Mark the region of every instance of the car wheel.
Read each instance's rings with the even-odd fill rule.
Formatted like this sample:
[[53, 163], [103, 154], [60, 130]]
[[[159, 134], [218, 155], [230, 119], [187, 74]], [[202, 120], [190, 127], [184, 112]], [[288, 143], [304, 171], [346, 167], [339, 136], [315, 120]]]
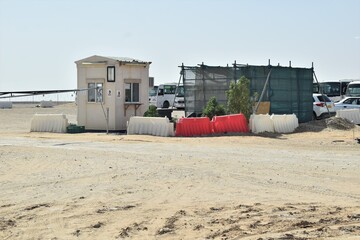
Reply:
[[169, 103], [170, 102], [166, 101], [164, 102], [162, 107], [165, 108], [169, 108]]
[[313, 112], [313, 115], [312, 120], [317, 120], [318, 119], [315, 112]]

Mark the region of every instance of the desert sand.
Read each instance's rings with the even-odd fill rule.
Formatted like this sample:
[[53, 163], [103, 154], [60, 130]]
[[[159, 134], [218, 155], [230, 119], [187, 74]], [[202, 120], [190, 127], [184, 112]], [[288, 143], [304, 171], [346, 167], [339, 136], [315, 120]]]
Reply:
[[352, 130], [338, 130], [327, 128], [322, 120], [301, 125], [294, 134], [244, 134], [209, 137], [183, 138], [97, 133], [66, 134], [29, 132], [31, 118], [34, 113], [64, 113], [71, 123], [76, 123], [76, 106], [71, 103], [43, 109], [30, 105], [15, 104], [13, 109], [0, 109], [0, 239], [211, 239], [360, 239], [360, 145], [354, 138], [360, 138], [359, 126]]

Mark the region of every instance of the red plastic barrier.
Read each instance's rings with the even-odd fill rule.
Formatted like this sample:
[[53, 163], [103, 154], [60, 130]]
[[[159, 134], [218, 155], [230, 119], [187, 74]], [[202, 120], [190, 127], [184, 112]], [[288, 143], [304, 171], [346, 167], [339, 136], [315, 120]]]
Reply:
[[212, 122], [213, 132], [215, 133], [219, 133], [240, 132], [249, 132], [249, 130], [246, 117], [242, 114], [236, 114], [232, 115], [218, 116], [213, 117]]
[[176, 125], [176, 131], [175, 136], [179, 136], [188, 137], [193, 136], [208, 135], [212, 133], [212, 129], [211, 124], [209, 118], [205, 117], [201, 117], [199, 118], [183, 118], [179, 119]]

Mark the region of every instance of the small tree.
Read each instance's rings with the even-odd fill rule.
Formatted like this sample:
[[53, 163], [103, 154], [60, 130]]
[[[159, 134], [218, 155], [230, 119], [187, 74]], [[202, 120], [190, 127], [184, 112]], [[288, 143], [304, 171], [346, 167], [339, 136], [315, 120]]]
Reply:
[[228, 112], [231, 114], [235, 114], [240, 113], [244, 114], [247, 119], [250, 117], [252, 110], [250, 94], [250, 80], [248, 79], [244, 76], [242, 76], [238, 81], [237, 83], [233, 82], [230, 83], [230, 87], [228, 91], [226, 93], [228, 101], [227, 102]]
[[215, 116], [225, 115], [226, 113], [224, 106], [219, 104], [217, 101], [215, 96], [214, 96], [210, 98], [205, 108], [204, 108], [202, 116], [206, 116], [210, 118], [210, 120]]
[[150, 105], [148, 110], [144, 113], [144, 117], [159, 117], [158, 113], [156, 109], [157, 109], [157, 107], [153, 105]]

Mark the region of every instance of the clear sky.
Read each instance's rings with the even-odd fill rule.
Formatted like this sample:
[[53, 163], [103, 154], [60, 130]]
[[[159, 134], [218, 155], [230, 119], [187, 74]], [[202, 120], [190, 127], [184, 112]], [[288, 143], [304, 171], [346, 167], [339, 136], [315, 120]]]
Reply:
[[76, 61], [93, 55], [129, 57], [152, 62], [149, 75], [155, 77], [155, 83], [173, 82], [179, 79], [179, 64], [196, 65], [202, 62], [208, 65], [224, 66], [233, 62], [257, 65], [266, 65], [271, 58], [271, 64], [288, 66], [290, 59], [294, 67], [310, 67], [313, 61], [318, 80], [360, 79], [360, 0], [228, 0], [36, 0], [0, 0], [0, 91], [21, 90], [76, 89]]

